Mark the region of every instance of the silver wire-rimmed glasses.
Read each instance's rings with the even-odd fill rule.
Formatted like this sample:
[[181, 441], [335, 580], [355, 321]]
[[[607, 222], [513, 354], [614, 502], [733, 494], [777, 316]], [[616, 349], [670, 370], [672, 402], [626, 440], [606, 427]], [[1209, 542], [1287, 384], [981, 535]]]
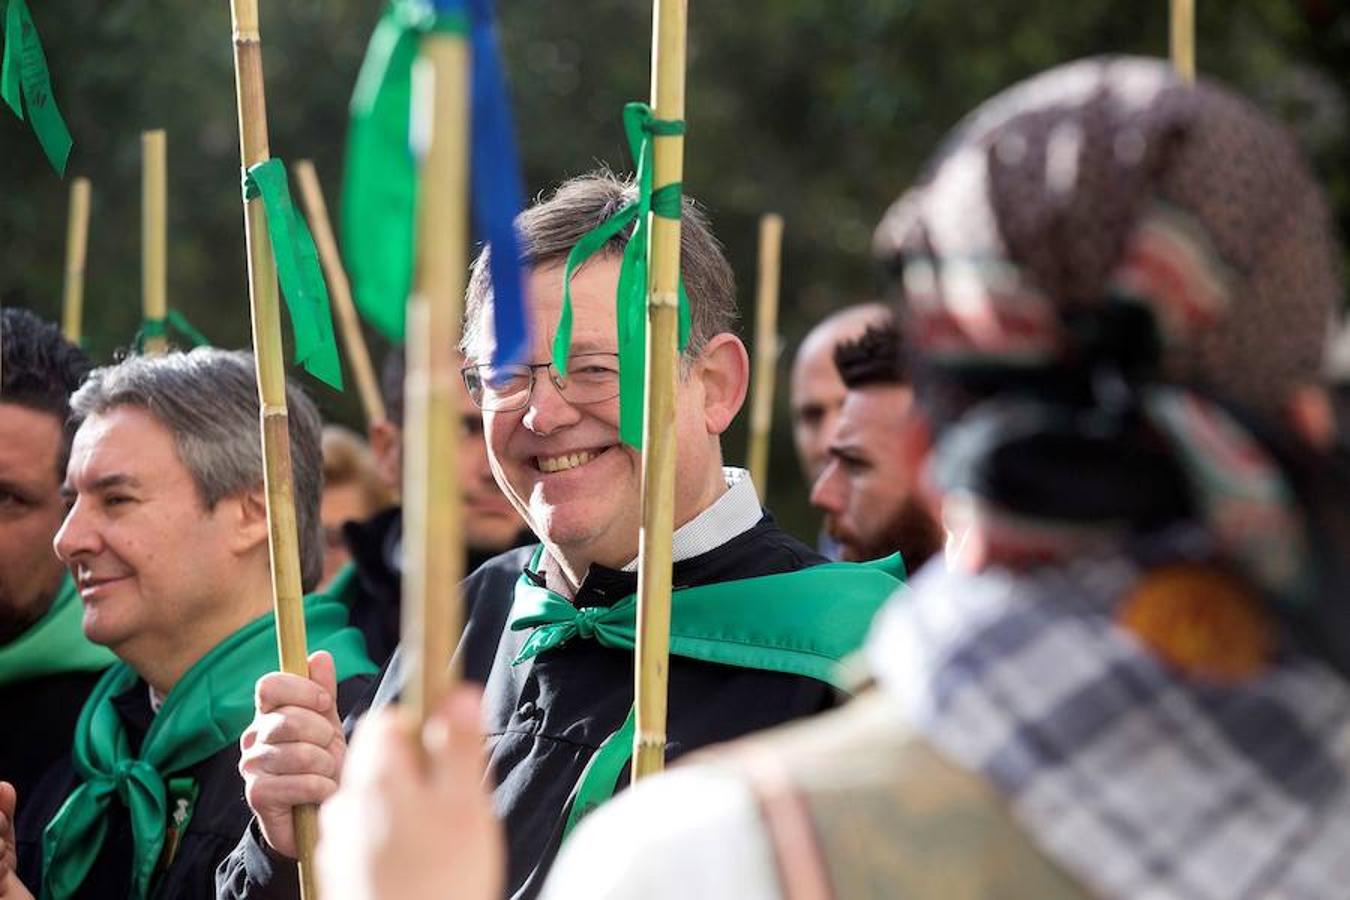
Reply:
[[594, 404], [615, 398], [619, 393], [618, 353], [583, 353], [568, 357], [566, 376], [561, 375], [550, 361], [546, 363], [499, 366], [480, 364], [466, 366], [461, 369], [463, 380], [473, 402], [484, 411], [511, 411], [524, 408], [529, 403], [538, 370], [547, 369], [549, 378], [565, 400], [574, 405]]

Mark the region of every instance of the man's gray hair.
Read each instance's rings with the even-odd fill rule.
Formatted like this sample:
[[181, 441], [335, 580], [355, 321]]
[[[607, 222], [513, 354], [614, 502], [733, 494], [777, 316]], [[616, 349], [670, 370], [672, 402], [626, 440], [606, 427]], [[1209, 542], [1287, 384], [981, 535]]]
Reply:
[[[527, 270], [562, 265], [582, 235], [606, 221], [638, 192], [633, 181], [602, 170], [564, 181], [549, 198], [526, 209], [515, 219], [524, 264]], [[695, 357], [713, 335], [734, 330], [738, 316], [734, 274], [701, 206], [684, 196], [681, 221], [681, 272], [691, 308], [691, 335], [685, 358]], [[483, 358], [489, 341], [488, 310], [492, 301], [488, 265], [489, 248], [484, 248], [473, 263], [466, 299], [465, 323], [460, 348], [469, 361]], [[621, 256], [635, 226], [628, 225], [606, 243], [600, 253]]]
[[[71, 398], [72, 419], [76, 427], [86, 419], [124, 405], [145, 409], [172, 433], [178, 458], [190, 473], [201, 501], [209, 511], [223, 498], [261, 488], [264, 482], [257, 385], [252, 354], [206, 347], [154, 357], [134, 356], [114, 365], [95, 369]], [[287, 383], [288, 418], [302, 583], [306, 592], [316, 586], [323, 570], [323, 548], [319, 509], [322, 484], [321, 419], [315, 404], [296, 385]]]

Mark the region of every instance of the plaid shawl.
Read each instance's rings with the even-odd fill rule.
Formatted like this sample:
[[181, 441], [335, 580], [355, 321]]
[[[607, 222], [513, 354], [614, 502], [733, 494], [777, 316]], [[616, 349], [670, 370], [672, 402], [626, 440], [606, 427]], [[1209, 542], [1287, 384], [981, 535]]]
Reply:
[[1117, 600], [1137, 582], [1141, 572], [1124, 556], [1107, 556], [1019, 574], [997, 569], [967, 576], [932, 567], [918, 577], [909, 599], [895, 602], [879, 617], [869, 652], [883, 687], [899, 700], [909, 721], [951, 759], [987, 778], [1007, 799], [1014, 815], [1047, 855], [1101, 896], [1140, 898], [1330, 898], [1350, 895], [1350, 688], [1330, 668], [1286, 648], [1266, 673], [1234, 687], [1185, 682], [1150, 655], [1111, 619]]

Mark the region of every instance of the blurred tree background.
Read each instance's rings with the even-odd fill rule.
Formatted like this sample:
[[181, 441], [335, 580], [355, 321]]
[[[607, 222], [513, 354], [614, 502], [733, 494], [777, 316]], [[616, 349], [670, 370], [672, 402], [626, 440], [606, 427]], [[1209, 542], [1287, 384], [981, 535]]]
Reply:
[[[785, 338], [768, 501], [791, 530], [808, 537], [816, 531], [790, 445], [784, 378], [794, 344], [811, 324], [833, 308], [873, 297], [879, 281], [868, 251], [871, 228], [948, 129], [974, 104], [1019, 78], [1063, 61], [1098, 53], [1166, 54], [1167, 0], [1125, 3], [1090, 0], [754, 0], [695, 3], [691, 3], [686, 190], [706, 203], [740, 278], [744, 309], [752, 310], [757, 217], [770, 209], [786, 217], [781, 328]], [[220, 346], [249, 344], [228, 3], [197, 0], [32, 0], [32, 12], [45, 44], [57, 97], [76, 141], [68, 175], [89, 175], [94, 187], [86, 298], [86, 344], [104, 362], [128, 345], [139, 322], [139, 131], [165, 127], [169, 140], [170, 302]], [[527, 187], [532, 194], [597, 165], [628, 166], [619, 121], [623, 102], [648, 96], [650, 7], [634, 0], [590, 0], [586, 4], [500, 0], [499, 31], [513, 88]], [[1350, 9], [1340, 0], [1199, 0], [1197, 57], [1200, 71], [1234, 85], [1293, 125], [1333, 196], [1343, 235], [1350, 232]], [[381, 0], [263, 0], [263, 33], [273, 154], [289, 161], [314, 158], [334, 210], [338, 201], [348, 98]], [[27, 126], [0, 111], [0, 301], [58, 320], [68, 187], [51, 172]], [[311, 380], [307, 386], [332, 419], [360, 424], [354, 392], [338, 394]], [[743, 457], [744, 430], [726, 441], [730, 461]]]

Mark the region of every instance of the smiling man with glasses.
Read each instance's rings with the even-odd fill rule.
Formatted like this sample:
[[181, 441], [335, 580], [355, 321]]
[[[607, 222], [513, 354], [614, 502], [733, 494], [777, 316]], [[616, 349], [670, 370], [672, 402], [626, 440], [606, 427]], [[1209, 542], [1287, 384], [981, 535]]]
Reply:
[[[565, 376], [549, 362], [562, 311], [565, 261], [582, 237], [614, 216], [636, 193], [629, 182], [602, 173], [574, 179], [517, 219], [525, 260], [532, 343], [524, 363], [493, 367], [486, 254], [477, 259], [470, 282], [463, 342], [465, 386], [483, 414], [489, 461], [502, 490], [541, 541], [488, 562], [466, 581], [467, 624], [457, 654], [467, 678], [484, 684], [485, 723], [496, 810], [505, 820], [509, 857], [507, 895], [534, 896], [560, 844], [579, 819], [628, 782], [633, 678], [632, 639], [641, 497], [641, 454], [620, 440], [616, 297], [623, 250], [632, 229], [623, 229], [572, 275], [572, 339]], [[676, 466], [672, 641], [668, 757], [835, 706], [838, 657], [858, 647], [873, 612], [898, 583], [895, 570], [840, 564], [817, 570], [825, 559], [778, 528], [763, 508], [745, 470], [724, 467], [720, 439], [745, 401], [749, 369], [747, 351], [737, 335], [733, 274], [701, 211], [686, 200], [682, 222], [681, 270], [691, 309], [690, 340], [681, 362], [675, 407]], [[323, 801], [335, 790], [346, 741], [318, 728], [310, 741], [276, 739], [268, 714], [294, 721], [293, 736], [320, 717], [308, 707], [316, 685], [305, 679], [277, 674], [260, 684], [255, 765], [243, 765], [257, 822], [218, 881], [227, 896], [282, 896], [292, 869], [273, 848], [291, 846], [290, 805]], [[396, 696], [402, 681], [396, 656], [382, 682], [376, 704]], [[309, 793], [300, 791], [299, 773], [323, 774]]]

